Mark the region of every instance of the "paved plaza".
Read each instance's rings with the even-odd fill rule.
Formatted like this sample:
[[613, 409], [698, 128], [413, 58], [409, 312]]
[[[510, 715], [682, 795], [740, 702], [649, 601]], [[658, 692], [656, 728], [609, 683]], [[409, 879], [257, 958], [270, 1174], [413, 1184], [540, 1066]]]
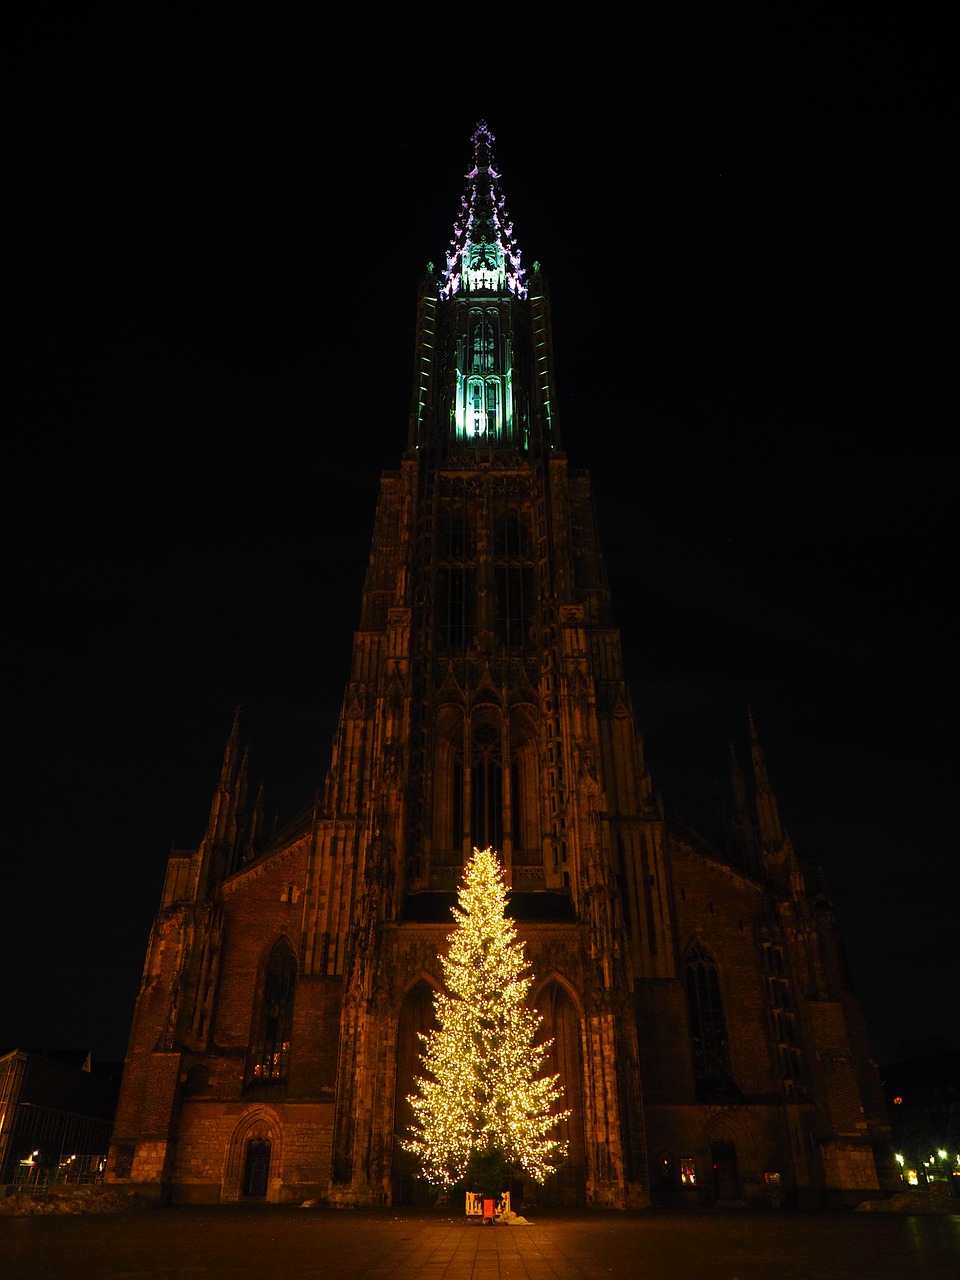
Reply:
[[532, 1216], [528, 1225], [484, 1227], [475, 1221], [432, 1211], [341, 1211], [239, 1206], [207, 1209], [168, 1208], [118, 1214], [0, 1218], [0, 1275], [38, 1280], [59, 1276], [74, 1280], [328, 1280], [607, 1280], [613, 1277], [650, 1280], [844, 1280], [855, 1277], [873, 1280], [953, 1280], [960, 1275], [960, 1216], [736, 1211], [553, 1214]]

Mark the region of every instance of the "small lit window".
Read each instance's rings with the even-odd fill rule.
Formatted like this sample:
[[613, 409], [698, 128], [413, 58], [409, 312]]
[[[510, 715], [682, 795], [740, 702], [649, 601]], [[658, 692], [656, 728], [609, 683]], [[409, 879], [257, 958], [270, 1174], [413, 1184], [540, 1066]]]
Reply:
[[266, 1083], [277, 1083], [286, 1080], [292, 1030], [294, 997], [296, 980], [296, 960], [290, 947], [286, 942], [279, 942], [271, 954], [264, 973], [263, 992], [252, 1056], [252, 1074], [255, 1081]]

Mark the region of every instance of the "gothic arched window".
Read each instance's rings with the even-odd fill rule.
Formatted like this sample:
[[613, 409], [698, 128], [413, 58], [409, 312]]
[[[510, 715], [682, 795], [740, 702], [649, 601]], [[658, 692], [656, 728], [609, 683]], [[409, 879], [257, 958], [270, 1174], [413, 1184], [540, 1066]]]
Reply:
[[500, 380], [495, 377], [488, 377], [486, 381], [486, 407], [487, 429], [488, 436], [492, 439], [499, 436]]
[[470, 311], [470, 363], [472, 372], [489, 372], [497, 367], [497, 353], [499, 322], [499, 313], [495, 310], [482, 311], [478, 309]]
[[496, 515], [494, 529], [494, 624], [498, 639], [512, 649], [523, 648], [530, 640], [529, 632], [534, 619], [536, 597], [530, 514], [516, 502], [508, 501]]
[[286, 1080], [291, 1043], [297, 964], [290, 945], [281, 939], [273, 949], [265, 967], [260, 1005], [254, 1025], [255, 1035], [252, 1047], [252, 1078], [254, 1082], [279, 1083]]
[[436, 599], [436, 642], [441, 649], [458, 650], [471, 642], [475, 620], [476, 600], [475, 577], [476, 535], [467, 510], [466, 496], [462, 490], [448, 489], [444, 495], [444, 503], [437, 522], [437, 552], [438, 562], [435, 587]]
[[698, 1093], [716, 1091], [726, 1093], [733, 1091], [728, 1041], [721, 999], [717, 969], [712, 956], [699, 941], [688, 952], [685, 965], [687, 998], [694, 1069]]
[[475, 618], [475, 571], [468, 566], [453, 564], [440, 566], [437, 571], [436, 588], [436, 628], [438, 645], [441, 649], [459, 650], [468, 645], [472, 637]]
[[484, 380], [478, 377], [471, 377], [467, 383], [467, 436], [473, 438], [482, 435], [486, 429], [485, 397], [484, 392], [485, 387]]
[[473, 732], [471, 771], [471, 840], [477, 848], [491, 847], [501, 852], [503, 845], [503, 770], [499, 728], [493, 724], [481, 723]]

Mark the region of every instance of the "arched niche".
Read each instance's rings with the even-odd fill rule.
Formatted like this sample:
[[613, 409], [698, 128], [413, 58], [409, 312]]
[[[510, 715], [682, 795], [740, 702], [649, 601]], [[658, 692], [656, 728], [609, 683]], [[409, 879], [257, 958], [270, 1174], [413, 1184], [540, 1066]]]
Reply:
[[543, 1042], [551, 1040], [543, 1064], [543, 1074], [557, 1074], [564, 1091], [562, 1099], [556, 1104], [558, 1110], [570, 1110], [570, 1116], [557, 1123], [556, 1136], [568, 1143], [567, 1155], [559, 1168], [536, 1193], [540, 1203], [576, 1207], [586, 1204], [586, 1164], [583, 1117], [583, 1066], [581, 1040], [581, 1013], [565, 983], [555, 976], [547, 980], [538, 990], [532, 1002], [543, 1019], [539, 1039]]
[[415, 1082], [422, 1070], [421, 1059], [422, 1043], [419, 1037], [436, 1028], [434, 1005], [435, 987], [422, 977], [407, 992], [400, 1009], [397, 1026], [397, 1063], [394, 1117], [392, 1188], [394, 1204], [427, 1205], [432, 1203], [434, 1195], [429, 1185], [418, 1173], [416, 1158], [403, 1149], [402, 1143], [408, 1136], [413, 1113], [407, 1097], [415, 1091]]

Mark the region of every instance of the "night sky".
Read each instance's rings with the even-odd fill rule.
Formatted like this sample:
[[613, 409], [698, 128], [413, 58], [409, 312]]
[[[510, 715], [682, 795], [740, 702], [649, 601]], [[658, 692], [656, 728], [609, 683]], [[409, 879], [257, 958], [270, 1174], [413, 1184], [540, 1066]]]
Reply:
[[822, 863], [879, 1061], [959, 1043], [953, 1003], [958, 888], [953, 438], [951, 260], [946, 39], [930, 18], [816, 14], [803, 7], [747, 25], [701, 16], [620, 38], [511, 36], [501, 72], [476, 73], [466, 32], [427, 46], [405, 30], [406, 56], [358, 31], [333, 44], [322, 26], [260, 28], [232, 18], [216, 29], [77, 17], [36, 29], [22, 51], [8, 198], [16, 224], [7, 246], [13, 322], [4, 478], [9, 626], [6, 717], [10, 752], [0, 1047], [90, 1048], [101, 1061], [122, 1058], [169, 849], [201, 839], [235, 706], [271, 811], [290, 818], [323, 782], [348, 666], [381, 471], [399, 466], [411, 394], [416, 290], [427, 261], [443, 261], [479, 121], [486, 118], [525, 264], [541, 261], [551, 287], [562, 441], [572, 464], [590, 470], [627, 671], [654, 781], [674, 808], [708, 825], [733, 742], [744, 757], [747, 708], [753, 709], [784, 824], [799, 852]]

